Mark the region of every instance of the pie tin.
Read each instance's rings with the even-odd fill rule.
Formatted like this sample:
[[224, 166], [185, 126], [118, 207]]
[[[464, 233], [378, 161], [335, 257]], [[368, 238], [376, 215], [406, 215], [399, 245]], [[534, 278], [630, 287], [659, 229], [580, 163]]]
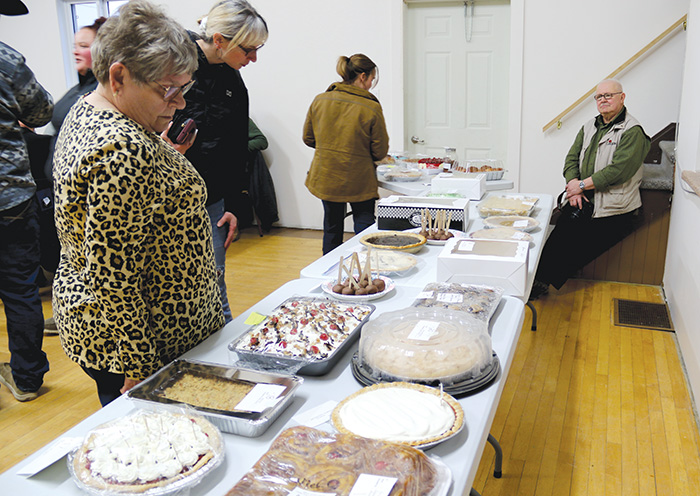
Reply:
[[[479, 376], [443, 386], [443, 391], [450, 394], [455, 397], [461, 397], [469, 395], [479, 391], [484, 388], [489, 387], [493, 381], [500, 374], [500, 362], [496, 353], [493, 351], [491, 363], [482, 372]], [[351, 370], [353, 375], [358, 382], [364, 386], [368, 386], [383, 382], [412, 382], [434, 387], [440, 387], [440, 382], [437, 380], [426, 380], [426, 381], [395, 378], [392, 376], [379, 373], [379, 377], [375, 377], [371, 368], [366, 364], [361, 364], [359, 358], [357, 351], [353, 356], [351, 362]]]
[[261, 412], [226, 411], [190, 405], [196, 412], [208, 420], [222, 431], [247, 437], [259, 437], [289, 405], [297, 389], [303, 382], [303, 378], [291, 375], [255, 370], [185, 359], [177, 359], [129, 391], [127, 396], [131, 399], [156, 403], [165, 406], [178, 406], [183, 404], [164, 397], [158, 394], [186, 372], [217, 378], [245, 381], [257, 384], [275, 384], [286, 386], [277, 403]]
[[312, 360], [302, 357], [294, 357], [268, 353], [263, 353], [250, 350], [244, 350], [236, 349], [237, 345], [248, 337], [249, 333], [259, 326], [254, 326], [228, 345], [229, 352], [237, 357], [236, 363], [249, 364], [251, 368], [268, 370], [283, 371], [287, 373], [314, 376], [324, 375], [330, 372], [349, 347], [353, 345], [359, 337], [360, 330], [370, 317], [376, 308], [373, 304], [363, 302], [355, 304], [333, 300], [329, 298], [319, 298], [296, 296], [287, 299], [272, 311], [270, 315], [274, 314], [277, 310], [289, 302], [296, 300], [300, 300], [323, 302], [331, 302], [336, 304], [357, 307], [366, 307], [369, 311], [366, 317], [351, 331], [343, 342], [325, 358], [318, 360]]

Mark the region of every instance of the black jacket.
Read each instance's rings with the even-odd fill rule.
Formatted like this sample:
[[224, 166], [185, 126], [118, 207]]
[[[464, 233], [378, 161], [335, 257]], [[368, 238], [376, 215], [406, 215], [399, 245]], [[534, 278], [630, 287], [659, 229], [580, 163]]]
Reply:
[[[225, 64], [210, 64], [201, 48], [197, 45], [199, 66], [194, 76], [196, 82], [190, 91], [185, 95], [186, 108], [178, 112], [194, 119], [198, 129], [198, 135], [192, 147], [187, 151], [186, 156], [202, 176], [207, 186], [208, 197], [207, 206], [223, 198], [227, 209], [235, 214], [235, 201], [242, 190], [247, 189], [247, 181], [244, 172], [248, 155], [247, 151], [249, 102], [247, 90], [239, 72]], [[190, 31], [190, 37], [194, 43], [199, 37]]]

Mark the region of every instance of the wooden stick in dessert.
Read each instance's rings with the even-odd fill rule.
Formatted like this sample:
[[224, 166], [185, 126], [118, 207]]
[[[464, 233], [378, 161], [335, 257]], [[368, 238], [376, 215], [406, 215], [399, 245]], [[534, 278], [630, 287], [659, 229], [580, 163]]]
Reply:
[[343, 255], [340, 255], [340, 259], [339, 263], [338, 272], [337, 284], [341, 284], [342, 282], [342, 273], [344, 265], [344, 259]]

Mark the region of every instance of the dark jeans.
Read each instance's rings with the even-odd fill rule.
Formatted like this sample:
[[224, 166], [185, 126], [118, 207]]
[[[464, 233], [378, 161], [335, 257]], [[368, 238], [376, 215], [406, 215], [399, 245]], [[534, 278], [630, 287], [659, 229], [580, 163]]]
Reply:
[[39, 271], [40, 258], [38, 213], [35, 200], [33, 198], [18, 206], [0, 212], [0, 298], [4, 304], [7, 322], [8, 342], [11, 357], [10, 364], [17, 387], [23, 391], [32, 392], [38, 390], [43, 382], [43, 376], [50, 369], [46, 355], [42, 350], [44, 320], [41, 301], [38, 293], [37, 278]]
[[116, 399], [121, 395], [120, 390], [124, 384], [125, 376], [122, 374], [117, 374], [102, 370], [93, 369], [81, 366], [84, 372], [95, 381], [97, 387], [99, 400], [103, 407]]
[[[323, 200], [324, 218], [323, 253], [324, 255], [331, 251], [343, 243], [344, 222], [346, 211], [346, 203], [342, 202], [332, 202]], [[375, 206], [376, 198], [361, 202], [351, 202], [354, 225], [354, 231], [356, 234], [364, 230], [370, 226], [375, 222]]]
[[635, 229], [637, 211], [624, 214], [606, 217], [581, 220], [572, 220], [566, 216], [562, 215], [546, 242], [541, 257], [535, 277], [536, 281], [551, 284], [558, 289], [579, 270], [622, 240]]

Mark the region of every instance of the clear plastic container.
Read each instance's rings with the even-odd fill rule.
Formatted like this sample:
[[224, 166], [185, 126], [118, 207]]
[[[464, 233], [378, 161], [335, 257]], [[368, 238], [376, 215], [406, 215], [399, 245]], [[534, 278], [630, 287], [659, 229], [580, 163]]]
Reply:
[[371, 379], [391, 381], [399, 380], [429, 384], [439, 383], [449, 386], [478, 377], [492, 362], [493, 356], [487, 321], [464, 312], [438, 308], [409, 308], [383, 314], [376, 319], [368, 322], [361, 331], [358, 359], [360, 365]]

